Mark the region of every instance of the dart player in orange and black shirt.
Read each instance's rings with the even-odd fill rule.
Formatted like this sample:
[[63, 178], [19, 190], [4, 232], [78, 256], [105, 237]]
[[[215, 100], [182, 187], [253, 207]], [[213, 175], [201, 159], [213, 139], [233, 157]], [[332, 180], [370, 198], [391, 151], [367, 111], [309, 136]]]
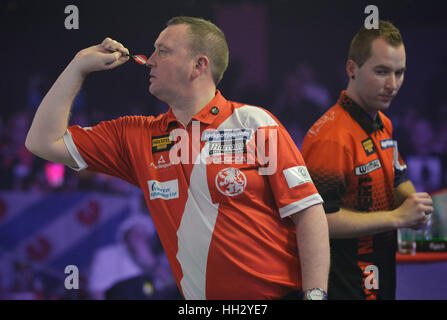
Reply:
[[[396, 228], [423, 228], [433, 210], [431, 197], [426, 193], [416, 193], [414, 186], [406, 177], [406, 167], [397, 150], [397, 142], [393, 140], [391, 121], [381, 112], [388, 108], [402, 85], [406, 68], [406, 52], [400, 32], [390, 22], [381, 21], [378, 29], [369, 30], [362, 27], [352, 41], [346, 68], [349, 79], [348, 88], [342, 92], [337, 104], [328, 110], [308, 131], [303, 142], [302, 153], [314, 183], [325, 202], [324, 206], [328, 222], [331, 241], [331, 268], [328, 291], [329, 299], [394, 299], [396, 283]], [[377, 266], [376, 283], [372, 283], [369, 265]]]

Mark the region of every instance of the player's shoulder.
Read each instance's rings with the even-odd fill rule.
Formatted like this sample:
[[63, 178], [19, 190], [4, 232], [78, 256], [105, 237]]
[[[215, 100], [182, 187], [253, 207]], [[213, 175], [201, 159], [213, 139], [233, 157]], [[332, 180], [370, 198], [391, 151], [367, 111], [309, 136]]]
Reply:
[[230, 117], [238, 120], [242, 124], [246, 127], [255, 129], [263, 127], [277, 127], [281, 125], [278, 119], [265, 107], [247, 104], [233, 101], [229, 101], [232, 111]]
[[115, 122], [121, 126], [130, 129], [135, 128], [148, 128], [154, 125], [154, 123], [157, 119], [161, 118], [161, 115], [160, 115], [156, 117], [151, 115], [148, 116], [144, 115], [125, 115], [127, 116], [122, 116], [114, 120], [114, 122]]
[[339, 140], [345, 136], [350, 135], [351, 129], [352, 120], [349, 115], [344, 108], [337, 104], [326, 111], [311, 127], [306, 134], [306, 139], [317, 140], [321, 139], [334, 140]]
[[380, 117], [384, 126], [384, 128], [388, 131], [392, 131], [392, 122], [390, 118], [383, 113], [384, 112], [379, 111]]

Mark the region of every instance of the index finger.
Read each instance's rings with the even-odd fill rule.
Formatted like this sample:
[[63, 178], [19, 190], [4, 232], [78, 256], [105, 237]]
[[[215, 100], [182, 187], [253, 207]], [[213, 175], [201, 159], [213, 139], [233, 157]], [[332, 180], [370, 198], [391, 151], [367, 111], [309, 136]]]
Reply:
[[126, 55], [130, 55], [129, 50], [121, 43], [119, 42], [114, 43], [116, 44], [115, 48], [120, 52]]

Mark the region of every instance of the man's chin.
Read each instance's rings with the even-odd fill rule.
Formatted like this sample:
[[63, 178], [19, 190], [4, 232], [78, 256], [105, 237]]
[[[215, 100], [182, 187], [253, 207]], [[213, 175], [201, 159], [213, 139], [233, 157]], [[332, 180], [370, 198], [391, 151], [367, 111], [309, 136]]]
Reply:
[[383, 102], [379, 105], [378, 110], [386, 110], [390, 107], [391, 103], [391, 101], [387, 102]]
[[156, 87], [155, 89], [152, 84], [150, 85], [149, 86], [149, 92], [154, 96], [158, 98]]
[[151, 84], [149, 87], [149, 91], [154, 97], [163, 102], [168, 103], [165, 98], [165, 97], [160, 90], [156, 90]]
[[385, 97], [380, 97], [378, 101], [378, 105], [382, 106], [381, 107], [381, 109], [385, 109], [389, 108], [392, 102], [394, 97], [387, 98]]
[[389, 108], [391, 104], [391, 101], [387, 101], [377, 100], [370, 104], [370, 111], [381, 111], [385, 110]]

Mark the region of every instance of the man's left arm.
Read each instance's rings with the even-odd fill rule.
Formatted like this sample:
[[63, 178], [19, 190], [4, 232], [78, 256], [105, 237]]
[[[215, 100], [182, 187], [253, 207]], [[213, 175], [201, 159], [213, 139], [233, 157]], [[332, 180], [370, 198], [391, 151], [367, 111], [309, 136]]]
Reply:
[[[271, 187], [281, 218], [290, 217], [296, 225], [297, 243], [301, 268], [302, 287], [303, 291], [315, 288], [319, 288], [327, 292], [329, 267], [330, 263], [328, 224], [322, 204], [323, 200], [314, 185], [308, 172], [303, 158], [296, 145], [284, 127], [280, 125], [267, 128], [263, 128], [265, 135], [262, 137], [268, 137], [266, 150], [269, 150], [269, 155], [279, 155], [281, 149], [281, 155], [269, 159], [269, 166], [262, 169], [269, 169], [267, 174]], [[274, 165], [270, 162], [278, 161]], [[271, 137], [270, 130], [274, 133]]]
[[330, 268], [330, 254], [328, 224], [322, 204], [316, 204], [291, 216], [291, 217], [296, 226], [297, 242], [302, 275], [302, 287], [304, 292], [309, 289], [318, 288], [322, 289], [327, 293], [329, 266]]

